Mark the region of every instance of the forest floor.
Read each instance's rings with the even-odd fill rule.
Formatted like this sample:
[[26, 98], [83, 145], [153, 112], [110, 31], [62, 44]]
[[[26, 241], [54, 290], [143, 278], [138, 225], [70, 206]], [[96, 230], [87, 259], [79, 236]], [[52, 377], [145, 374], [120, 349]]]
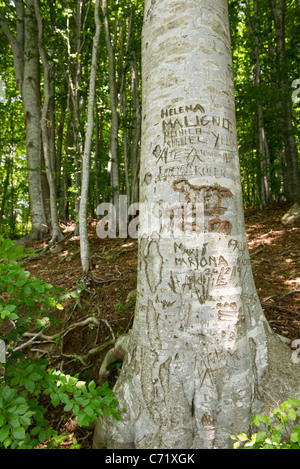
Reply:
[[[84, 289], [76, 299], [67, 300], [64, 304], [64, 310], [57, 313], [60, 321], [59, 329], [69, 330], [60, 343], [40, 344], [37, 347], [54, 358], [53, 363], [56, 368], [71, 374], [79, 373], [80, 379], [86, 381], [93, 379], [97, 382], [98, 374], [101, 363], [113, 340], [131, 327], [134, 311], [134, 295], [137, 277], [137, 241], [130, 239], [100, 239], [96, 233], [96, 221], [90, 221], [89, 226], [92, 266], [91, 274], [92, 280], [89, 286]], [[284, 226], [281, 222], [281, 216], [290, 208], [286, 204], [265, 210], [247, 209], [245, 215], [247, 233], [253, 272], [258, 294], [265, 314], [272, 328], [278, 333], [290, 340], [300, 339], [300, 224], [292, 226]], [[65, 226], [65, 240], [54, 248], [49, 250], [43, 255], [32, 259], [23, 265], [33, 276], [69, 291], [76, 291], [82, 280], [79, 246], [79, 238], [73, 235], [73, 226]], [[52, 426], [59, 431], [69, 434], [69, 438], [62, 444], [62, 448], [70, 448], [74, 434], [82, 448], [91, 448], [93, 429], [78, 428], [72, 419], [64, 419], [62, 409], [49, 407], [49, 419]], [[99, 327], [92, 323], [85, 326], [77, 324], [90, 317], [98, 317]], [[87, 358], [87, 352], [103, 345], [103, 349]], [[50, 327], [44, 334], [55, 334], [58, 330]], [[35, 243], [33, 249], [44, 248], [43, 244]]]

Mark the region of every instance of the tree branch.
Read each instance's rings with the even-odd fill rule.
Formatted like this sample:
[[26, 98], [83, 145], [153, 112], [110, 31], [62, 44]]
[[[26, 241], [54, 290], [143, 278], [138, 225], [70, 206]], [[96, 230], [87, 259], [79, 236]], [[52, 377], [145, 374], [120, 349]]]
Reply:
[[21, 93], [22, 92], [23, 74], [23, 50], [20, 49], [19, 43], [17, 39], [14, 35], [9, 26], [5, 20], [2, 14], [0, 12], [0, 26], [5, 34], [12, 49], [14, 64], [14, 68], [18, 87]]

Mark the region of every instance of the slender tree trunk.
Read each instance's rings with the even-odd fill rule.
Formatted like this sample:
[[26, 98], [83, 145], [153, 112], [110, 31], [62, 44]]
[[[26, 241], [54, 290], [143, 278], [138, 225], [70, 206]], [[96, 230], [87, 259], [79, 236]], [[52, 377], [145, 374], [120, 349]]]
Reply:
[[281, 158], [284, 165], [285, 174], [284, 177], [286, 197], [290, 200], [294, 200], [300, 198], [300, 186], [298, 160], [298, 152], [293, 127], [292, 110], [291, 105], [290, 86], [287, 74], [287, 59], [286, 54], [285, 31], [286, 0], [272, 0], [272, 6], [274, 21], [274, 26], [277, 43], [277, 62], [276, 64], [279, 83], [279, 92], [280, 96], [279, 105], [279, 130], [282, 141], [281, 152]]
[[133, 102], [133, 114], [134, 120], [133, 137], [131, 153], [131, 202], [134, 203], [138, 202], [139, 198], [139, 154], [141, 131], [141, 115], [140, 96], [139, 81], [136, 51], [133, 49], [131, 52], [131, 87]]
[[259, 194], [260, 204], [264, 206], [269, 204], [271, 200], [270, 191], [270, 158], [268, 145], [264, 123], [263, 107], [262, 106], [259, 97], [259, 92], [261, 81], [261, 68], [260, 61], [259, 40], [257, 23], [259, 18], [258, 13], [258, 5], [256, 0], [253, 0], [254, 16], [254, 25], [252, 24], [249, 0], [247, 5], [249, 28], [249, 33], [253, 36], [254, 46], [255, 69], [254, 74], [254, 82], [256, 89], [257, 97], [256, 101], [257, 111], [257, 148], [259, 156], [260, 168], [260, 177]]
[[40, 120], [41, 116], [39, 55], [38, 46], [36, 41], [37, 33], [37, 25], [34, 10], [34, 0], [28, 0], [25, 8], [23, 0], [15, 0], [16, 16], [16, 37], [12, 32], [3, 17], [0, 14], [0, 25], [5, 33], [12, 48], [14, 63], [14, 68], [17, 82], [22, 98], [24, 113], [26, 132], [26, 150], [28, 174], [28, 179], [29, 195], [31, 210], [31, 231], [27, 237], [29, 241], [42, 238], [48, 231], [44, 207], [44, 203], [41, 184], [41, 137]]
[[87, 222], [87, 209], [89, 188], [90, 170], [90, 161], [92, 142], [94, 127], [94, 114], [96, 91], [96, 77], [97, 65], [98, 51], [101, 28], [101, 23], [99, 17], [100, 0], [97, 0], [95, 6], [95, 19], [96, 29], [93, 41], [92, 59], [90, 76], [89, 93], [86, 133], [84, 151], [82, 162], [82, 170], [81, 193], [79, 213], [80, 254], [83, 273], [86, 275], [90, 269], [90, 256], [88, 235]]
[[[125, 179], [125, 183], [127, 199], [127, 205], [129, 208], [130, 202], [130, 189], [129, 176], [128, 153], [128, 135], [127, 124], [126, 95], [126, 81], [128, 65], [125, 61], [125, 65], [120, 67], [119, 76], [121, 77], [120, 82], [119, 103], [120, 101], [120, 121], [122, 118], [123, 144], [124, 167]], [[125, 36], [127, 24], [127, 19], [125, 18], [123, 23], [122, 34], [122, 42], [120, 62], [123, 65], [124, 57], [124, 48]], [[131, 43], [132, 37], [132, 14], [129, 21], [127, 41], [125, 50], [127, 56], [129, 47]]]
[[118, 102], [116, 79], [115, 57], [111, 39], [110, 27], [108, 17], [108, 13], [107, 0], [102, 0], [103, 21], [105, 32], [106, 45], [108, 54], [109, 80], [109, 95], [111, 115], [110, 134], [109, 161], [109, 168], [111, 180], [111, 186], [113, 189], [113, 203], [116, 211], [116, 215], [118, 218], [119, 210], [119, 200], [120, 188], [119, 173], [118, 140], [119, 123]]
[[137, 299], [134, 323], [130, 334], [122, 340], [126, 352], [121, 372], [114, 389], [121, 408], [125, 408], [119, 422], [100, 418], [95, 429], [94, 447], [123, 448], [227, 448], [231, 445], [230, 434], [248, 431], [252, 413], [261, 411], [270, 398], [264, 392], [269, 390], [275, 401], [293, 395], [300, 395], [299, 365], [292, 364], [290, 350], [270, 329], [262, 311], [253, 280], [245, 232], [238, 156], [228, 6], [227, 0], [176, 0], [146, 0], [143, 33], [141, 187], [141, 197]]
[[[91, 1], [88, 4], [86, 14], [83, 20], [83, 8], [84, 2], [81, 0], [76, 0], [76, 9], [73, 13], [74, 30], [75, 34], [74, 44], [72, 44], [72, 36], [69, 16], [67, 19], [67, 36], [68, 66], [66, 70], [66, 75], [68, 82], [70, 99], [69, 105], [70, 113], [72, 117], [73, 135], [73, 145], [75, 149], [74, 154], [74, 163], [75, 209], [76, 222], [75, 235], [79, 235], [79, 215], [80, 203], [81, 181], [81, 159], [83, 152], [83, 140], [81, 124], [81, 90], [82, 70], [81, 55], [84, 43], [86, 19], [90, 6]], [[73, 58], [75, 54], [75, 61]]]
[[51, 97], [50, 68], [44, 47], [43, 30], [43, 22], [39, 7], [39, 3], [38, 0], [34, 0], [35, 11], [38, 27], [38, 39], [39, 49], [44, 71], [44, 100], [41, 115], [41, 125], [43, 149], [46, 166], [46, 172], [50, 195], [50, 211], [51, 215], [52, 237], [50, 243], [50, 245], [62, 240], [64, 238], [59, 224], [56, 199], [56, 190], [53, 153], [51, 155], [51, 143], [49, 137], [50, 134], [48, 126], [50, 101]]
[[26, 141], [28, 168], [28, 181], [31, 211], [31, 220], [32, 228], [28, 238], [34, 239], [42, 237], [49, 231], [46, 220], [41, 183], [41, 175], [40, 171], [41, 165], [41, 129], [40, 125], [41, 119], [40, 75], [39, 60], [39, 53], [37, 41], [37, 27], [34, 9], [34, 0], [29, 0], [27, 3], [24, 26], [25, 35], [24, 58], [24, 77], [22, 89], [23, 104], [24, 108], [26, 131]]
[[2, 184], [2, 193], [1, 195], [2, 197], [0, 209], [0, 228], [1, 230], [2, 220], [4, 215], [5, 209], [6, 200], [7, 192], [11, 170], [11, 154], [9, 153], [5, 158], [5, 163], [4, 167], [6, 173], [5, 178]]
[[101, 173], [101, 165], [102, 143], [103, 140], [102, 135], [102, 116], [100, 116], [100, 112], [97, 104], [97, 100], [96, 98], [95, 108], [96, 112], [95, 121], [95, 129], [96, 133], [95, 144], [95, 186], [96, 192], [95, 196], [96, 200], [96, 208], [100, 203], [100, 191], [99, 180]]

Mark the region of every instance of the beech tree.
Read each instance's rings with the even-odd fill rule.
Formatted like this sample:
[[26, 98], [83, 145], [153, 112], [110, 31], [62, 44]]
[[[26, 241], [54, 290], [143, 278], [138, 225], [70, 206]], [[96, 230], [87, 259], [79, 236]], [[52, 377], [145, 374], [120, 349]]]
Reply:
[[275, 65], [275, 72], [278, 77], [278, 87], [280, 99], [278, 104], [279, 114], [279, 121], [278, 128], [281, 140], [280, 153], [282, 163], [284, 170], [284, 182], [287, 196], [289, 200], [297, 200], [300, 196], [300, 187], [297, 144], [293, 127], [292, 102], [291, 101], [290, 86], [287, 67], [286, 34], [285, 35], [286, 0], [271, 0], [274, 21], [274, 27], [278, 50]]
[[33, 240], [41, 238], [48, 232], [47, 223], [47, 215], [45, 205], [45, 198], [42, 190], [41, 177], [41, 167], [43, 164], [41, 153], [41, 115], [40, 76], [39, 53], [37, 39], [38, 32], [34, 6], [34, 0], [27, 1], [25, 6], [23, 0], [15, 0], [15, 25], [11, 27], [7, 18], [5, 18], [0, 11], [0, 25], [12, 49], [14, 64], [14, 68], [17, 84], [21, 94], [24, 112], [24, 117], [26, 129], [26, 150], [28, 173], [28, 185], [31, 209], [31, 221], [32, 227], [29, 239]]
[[230, 433], [248, 432], [252, 414], [266, 409], [271, 399], [276, 401], [289, 397], [298, 397], [300, 392], [299, 365], [294, 361], [291, 349], [270, 329], [260, 305], [253, 279], [245, 232], [237, 141], [229, 20], [227, 0], [145, 0], [142, 46], [142, 146], [141, 150], [139, 255], [136, 311], [132, 331], [117, 342], [111, 354], [124, 355], [122, 370], [114, 388], [121, 409], [126, 408], [118, 422], [100, 418], [95, 428], [94, 448], [230, 448]]
[[80, 197], [79, 220], [80, 246], [81, 261], [83, 273], [87, 274], [90, 268], [90, 256], [87, 225], [87, 211], [90, 175], [90, 165], [92, 142], [94, 127], [94, 114], [96, 91], [96, 76], [98, 52], [99, 43], [101, 28], [101, 23], [99, 15], [100, 0], [96, 0], [94, 16], [95, 20], [96, 29], [93, 41], [92, 60], [90, 78], [88, 109], [87, 124], [85, 141], [82, 168], [81, 199]]
[[53, 119], [50, 123], [50, 128], [49, 130], [48, 121], [51, 97], [51, 70], [54, 66], [49, 64], [44, 44], [44, 35], [43, 20], [41, 14], [38, 0], [34, 0], [35, 15], [37, 20], [38, 40], [39, 51], [44, 71], [44, 100], [41, 112], [41, 125], [43, 151], [46, 167], [46, 174], [49, 187], [49, 197], [52, 231], [52, 235], [50, 245], [62, 240], [64, 237], [59, 224], [56, 197], [55, 170], [54, 150], [51, 152], [50, 130], [54, 125]]

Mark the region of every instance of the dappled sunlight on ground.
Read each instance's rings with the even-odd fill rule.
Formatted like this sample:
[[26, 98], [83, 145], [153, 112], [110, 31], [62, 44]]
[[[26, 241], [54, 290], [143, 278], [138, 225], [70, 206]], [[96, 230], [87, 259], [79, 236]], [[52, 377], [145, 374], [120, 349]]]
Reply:
[[284, 226], [281, 222], [281, 218], [287, 210], [287, 206], [276, 207], [263, 211], [252, 209], [246, 210], [245, 217], [246, 221], [248, 242], [253, 273], [258, 293], [266, 316], [272, 328], [277, 332], [293, 340], [300, 338], [300, 226]]
[[[46, 334], [56, 334], [59, 328], [68, 330], [61, 341], [45, 348], [44, 353], [55, 355], [53, 366], [73, 375], [79, 373], [82, 380], [97, 379], [100, 366], [113, 339], [131, 329], [134, 313], [135, 292], [137, 276], [137, 263], [138, 241], [131, 239], [100, 239], [96, 232], [97, 219], [88, 222], [92, 264], [91, 275], [91, 284], [74, 297], [69, 297], [64, 303], [64, 310], [55, 312], [60, 322], [59, 327], [47, 329]], [[289, 207], [285, 205], [262, 211], [257, 209], [246, 209], [245, 214], [247, 236], [254, 279], [263, 310], [273, 330], [291, 341], [300, 338], [300, 226], [287, 227], [281, 224], [281, 217]], [[27, 260], [23, 267], [33, 275], [66, 291], [76, 292], [82, 278], [79, 237], [74, 235], [74, 224], [63, 227], [65, 239], [41, 255], [41, 251], [45, 248], [45, 243], [35, 243], [33, 248], [38, 251], [38, 257]], [[62, 421], [63, 410], [57, 407], [49, 417], [51, 425], [67, 432], [68, 437], [62, 446], [67, 449], [71, 447], [74, 435], [82, 446], [87, 448], [91, 446], [92, 430], [74, 429], [69, 421]], [[90, 317], [99, 319], [99, 327], [90, 322], [89, 326], [79, 327], [75, 325]], [[85, 357], [88, 351], [101, 347], [101, 353], [94, 354], [91, 359], [78, 360], [77, 357]]]

